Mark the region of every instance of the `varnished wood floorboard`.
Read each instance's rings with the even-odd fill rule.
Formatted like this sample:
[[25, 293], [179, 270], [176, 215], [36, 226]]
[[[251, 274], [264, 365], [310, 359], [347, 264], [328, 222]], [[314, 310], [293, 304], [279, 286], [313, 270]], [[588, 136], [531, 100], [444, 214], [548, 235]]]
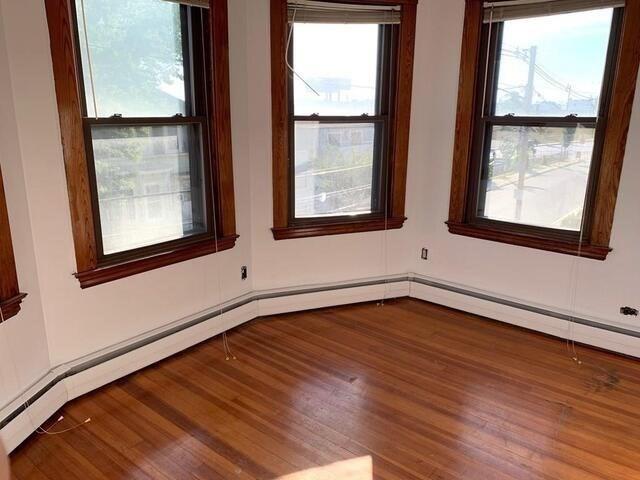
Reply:
[[294, 480], [539, 479], [555, 480], [640, 479], [640, 361], [578, 346], [582, 364], [575, 363], [568, 354], [566, 342], [416, 300], [401, 299], [380, 306], [364, 304], [263, 318], [235, 330], [229, 336], [237, 360], [225, 361], [221, 341], [218, 337], [76, 400], [63, 408], [65, 419], [56, 429], [92, 417], [91, 424], [58, 436], [33, 435], [12, 456], [14, 475], [17, 480], [158, 479], [274, 479], [288, 474]]

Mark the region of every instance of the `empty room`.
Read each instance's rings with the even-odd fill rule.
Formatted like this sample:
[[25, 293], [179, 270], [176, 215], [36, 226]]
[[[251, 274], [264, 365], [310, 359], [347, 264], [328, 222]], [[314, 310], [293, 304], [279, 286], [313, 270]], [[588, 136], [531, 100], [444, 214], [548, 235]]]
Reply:
[[0, 480], [640, 480], [640, 92], [640, 0], [0, 0]]

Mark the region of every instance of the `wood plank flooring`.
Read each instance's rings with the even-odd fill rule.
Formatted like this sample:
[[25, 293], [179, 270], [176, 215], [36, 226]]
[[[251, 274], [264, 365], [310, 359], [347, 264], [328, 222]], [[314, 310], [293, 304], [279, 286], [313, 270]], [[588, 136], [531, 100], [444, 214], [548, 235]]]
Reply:
[[483, 479], [611, 480], [640, 479], [640, 361], [578, 346], [582, 365], [572, 361], [565, 342], [416, 300], [404, 299], [387, 302], [385, 306], [364, 304], [262, 318], [234, 331], [228, 336], [237, 360], [225, 360], [221, 340], [216, 338], [72, 402], [63, 409], [65, 419], [56, 429], [91, 418], [92, 422], [69, 433], [53, 436], [32, 435], [12, 456], [14, 479], [50, 480], [99, 479], [221, 479], [352, 480]]

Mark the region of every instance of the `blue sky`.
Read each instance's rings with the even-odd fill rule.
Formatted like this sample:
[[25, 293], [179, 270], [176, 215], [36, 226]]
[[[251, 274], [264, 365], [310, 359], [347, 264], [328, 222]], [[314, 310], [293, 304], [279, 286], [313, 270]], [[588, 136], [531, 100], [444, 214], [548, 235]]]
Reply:
[[[503, 50], [528, 49], [532, 46], [537, 46], [537, 64], [563, 85], [571, 85], [572, 90], [582, 94], [598, 97], [600, 93], [605, 63], [612, 17], [612, 8], [592, 11], [541, 17], [505, 22], [503, 41]], [[526, 86], [528, 65], [525, 61], [504, 56], [501, 66], [499, 86], [520, 87]], [[536, 75], [534, 86], [537, 93], [535, 101], [543, 100], [566, 103], [567, 99], [567, 92], [548, 83]]]

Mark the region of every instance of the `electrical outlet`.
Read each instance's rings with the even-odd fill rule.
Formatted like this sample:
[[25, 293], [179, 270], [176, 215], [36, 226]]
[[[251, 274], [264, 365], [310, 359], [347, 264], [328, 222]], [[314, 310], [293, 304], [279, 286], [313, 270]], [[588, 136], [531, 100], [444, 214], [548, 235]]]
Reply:
[[426, 248], [422, 248], [421, 254], [421, 258], [424, 260], [428, 260], [428, 249]]
[[629, 316], [637, 316], [640, 314], [639, 313], [638, 309], [626, 306], [620, 308], [620, 312], [622, 315]]
[[242, 266], [241, 269], [241, 278], [243, 281], [247, 279], [248, 277], [248, 270], [246, 266]]

